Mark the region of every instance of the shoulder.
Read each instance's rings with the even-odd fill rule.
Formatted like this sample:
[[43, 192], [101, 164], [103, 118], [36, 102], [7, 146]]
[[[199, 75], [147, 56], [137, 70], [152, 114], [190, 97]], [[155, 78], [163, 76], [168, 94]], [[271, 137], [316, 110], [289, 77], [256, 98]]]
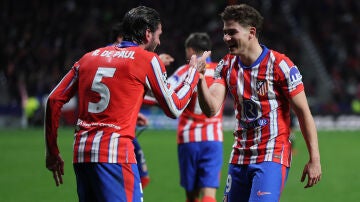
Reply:
[[228, 54], [224, 56], [217, 64], [215, 68], [215, 70], [216, 74], [226, 70], [231, 67], [234, 62], [235, 61], [237, 57], [233, 55]]
[[291, 68], [293, 66], [295, 66], [293, 62], [289, 57], [282, 53], [278, 52], [274, 50], [270, 50], [269, 53], [270, 51], [270, 58], [272, 58], [273, 59], [276, 66], [283, 66], [285, 65]]

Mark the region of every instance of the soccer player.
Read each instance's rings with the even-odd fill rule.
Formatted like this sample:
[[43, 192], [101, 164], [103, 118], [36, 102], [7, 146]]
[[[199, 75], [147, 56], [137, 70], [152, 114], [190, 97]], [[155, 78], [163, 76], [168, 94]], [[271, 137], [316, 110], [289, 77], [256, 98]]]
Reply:
[[213, 116], [218, 113], [225, 99], [226, 91], [230, 92], [234, 100], [234, 107], [237, 124], [234, 132], [235, 140], [230, 158], [227, 182], [224, 194], [224, 201], [230, 202], [251, 201], [279, 201], [289, 170], [291, 158], [291, 144], [289, 140], [290, 130], [290, 106], [298, 117], [299, 124], [309, 152], [309, 160], [306, 164], [302, 174], [301, 181], [307, 180], [305, 188], [311, 187], [320, 181], [321, 175], [321, 168], [316, 127], [308, 105], [301, 74], [298, 69], [288, 57], [268, 48], [259, 42], [258, 38], [263, 22], [263, 18], [257, 10], [245, 4], [227, 6], [221, 14], [223, 22], [223, 38], [229, 49], [229, 53], [219, 62], [215, 72], [215, 83], [208, 88], [203, 76], [198, 85], [198, 96], [202, 110], [209, 117]]
[[[134, 151], [136, 156], [137, 166], [139, 171], [140, 179], [142, 186], [143, 190], [149, 184], [150, 180], [149, 172], [148, 171], [145, 156], [140, 144], [136, 137], [134, 137], [133, 141], [134, 147]], [[122, 22], [120, 22], [113, 25], [111, 31], [110, 36], [111, 46], [118, 45], [123, 41], [123, 35], [124, 35], [122, 26]], [[148, 121], [146, 117], [143, 114], [139, 113], [138, 115], [138, 119], [137, 126], [142, 127], [144, 127], [148, 125]], [[162, 58], [159, 55], [160, 59]]]
[[157, 11], [149, 7], [139, 6], [128, 11], [123, 18], [124, 40], [117, 46], [108, 46], [97, 49], [84, 55], [73, 66], [49, 95], [46, 105], [45, 118], [46, 166], [53, 173], [53, 177], [57, 186], [63, 183], [62, 176], [64, 172], [64, 163], [57, 144], [57, 130], [59, 123], [59, 116], [62, 106], [77, 93], [78, 99], [79, 113], [75, 131], [73, 149], [73, 165], [76, 177], [79, 201], [93, 201], [110, 202], [124, 201], [139, 202], [143, 200], [140, 179], [135, 157], [133, 141], [135, 134], [135, 127], [141, 105], [143, 101], [143, 97], [148, 90], [152, 91], [160, 106], [168, 117], [174, 118], [178, 117], [186, 107], [199, 80], [199, 72], [205, 68], [205, 60], [211, 53], [206, 51], [198, 60], [195, 56], [191, 57], [189, 74], [183, 83], [174, 91], [167, 82], [166, 70], [158, 55], [153, 52], [160, 43], [160, 36], [162, 32], [160, 17]]
[[[180, 116], [178, 122], [177, 134], [178, 152], [178, 157], [180, 172], [180, 184], [185, 189], [187, 202], [198, 202], [200, 197], [202, 202], [212, 202], [216, 201], [216, 191], [220, 183], [220, 173], [222, 165], [223, 148], [222, 143], [223, 139], [222, 124], [222, 109], [215, 116], [208, 118], [203, 114], [200, 108], [197, 97], [197, 93], [194, 93], [189, 104]], [[189, 35], [185, 42], [185, 46], [186, 58], [189, 59], [194, 54], [200, 57], [204, 51], [211, 50], [211, 40], [207, 33], [196, 32]], [[176, 70], [173, 75], [170, 76], [168, 80], [171, 86], [176, 86], [183, 82], [190, 67], [189, 65], [183, 65]], [[217, 63], [212, 62], [209, 56], [206, 61], [206, 67], [204, 75], [207, 85], [210, 86], [214, 81], [214, 71]]]

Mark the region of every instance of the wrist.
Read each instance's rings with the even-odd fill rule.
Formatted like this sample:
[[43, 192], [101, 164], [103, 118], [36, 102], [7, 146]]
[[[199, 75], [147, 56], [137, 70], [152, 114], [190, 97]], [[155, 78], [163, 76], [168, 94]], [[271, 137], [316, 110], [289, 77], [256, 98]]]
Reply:
[[199, 80], [205, 79], [204, 78], [204, 74], [199, 72]]

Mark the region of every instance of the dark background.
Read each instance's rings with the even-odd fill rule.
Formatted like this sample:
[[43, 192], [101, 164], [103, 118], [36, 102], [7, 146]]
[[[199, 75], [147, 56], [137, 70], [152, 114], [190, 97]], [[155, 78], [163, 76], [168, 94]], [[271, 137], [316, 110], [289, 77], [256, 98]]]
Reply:
[[227, 50], [222, 40], [222, 22], [219, 15], [226, 5], [245, 2], [257, 8], [265, 18], [264, 30], [259, 41], [270, 48], [284, 53], [289, 56], [302, 72], [306, 90], [313, 113], [318, 114], [360, 114], [360, 110], [355, 107], [354, 103], [360, 103], [360, 1], [352, 0], [299, 0], [237, 1], [183, 0], [179, 1], [171, 0], [145, 0], [141, 1], [131, 0], [103, 0], [99, 1], [91, 0], [66, 0], [62, 1], [46, 0], [31, 0], [27, 1], [7, 0], [2, 0], [0, 4], [0, 40], [1, 53], [0, 66], [0, 92], [2, 96], [0, 104], [0, 114], [8, 112], [11, 106], [20, 105], [19, 83], [23, 83], [28, 95], [41, 99], [48, 94], [76, 60], [80, 58], [83, 54], [94, 49], [111, 43], [109, 38], [111, 26], [116, 22], [120, 21], [125, 12], [136, 6], [143, 5], [154, 8], [160, 13], [163, 27], [163, 33], [161, 37], [161, 44], [155, 52], [160, 53], [170, 53], [176, 60], [168, 70], [169, 75], [179, 66], [185, 63], [184, 42], [189, 33], [203, 31], [209, 34], [213, 42], [212, 59], [217, 61], [226, 54]]

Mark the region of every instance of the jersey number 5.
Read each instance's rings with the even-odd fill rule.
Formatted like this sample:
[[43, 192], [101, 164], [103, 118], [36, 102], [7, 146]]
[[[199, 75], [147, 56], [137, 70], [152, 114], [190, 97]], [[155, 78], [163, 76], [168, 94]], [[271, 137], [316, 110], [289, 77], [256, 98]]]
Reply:
[[103, 77], [113, 77], [116, 69], [115, 68], [99, 67], [92, 83], [91, 90], [96, 92], [100, 94], [100, 98], [99, 102], [95, 103], [91, 102], [88, 103], [88, 112], [95, 113], [100, 113], [104, 111], [108, 106], [110, 99], [110, 91], [108, 87], [103, 83], [101, 82]]

